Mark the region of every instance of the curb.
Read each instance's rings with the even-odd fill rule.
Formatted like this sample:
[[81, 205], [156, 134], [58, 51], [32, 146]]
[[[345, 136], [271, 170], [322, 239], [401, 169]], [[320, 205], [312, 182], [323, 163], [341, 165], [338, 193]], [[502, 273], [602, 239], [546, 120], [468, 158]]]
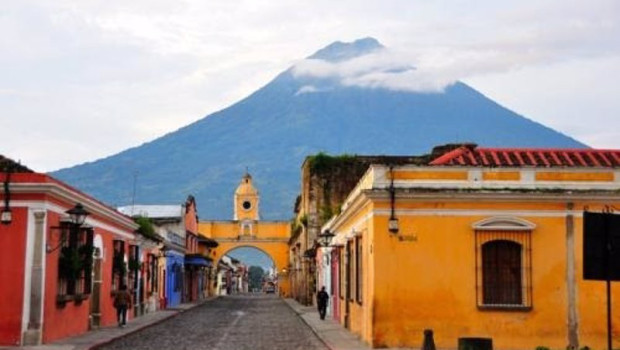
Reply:
[[156, 321], [152, 323], [143, 325], [126, 333], [107, 339], [98, 343], [93, 344], [86, 348], [88, 350], [95, 350], [112, 342], [125, 337], [129, 336], [149, 327], [154, 326], [170, 319], [179, 315], [184, 311], [179, 310], [174, 313], [168, 316]]
[[98, 343], [92, 344], [85, 348], [85, 350], [95, 350], [100, 348], [117, 340], [134, 334], [149, 327], [157, 325], [178, 316], [183, 313], [191, 310], [197, 307], [205, 304], [215, 299], [219, 296], [216, 296], [211, 298], [203, 300], [202, 302], [194, 304], [193, 306], [185, 309], [179, 308], [163, 309], [170, 311], [175, 311], [175, 312], [152, 323], [145, 324], [125, 333], [105, 340]]

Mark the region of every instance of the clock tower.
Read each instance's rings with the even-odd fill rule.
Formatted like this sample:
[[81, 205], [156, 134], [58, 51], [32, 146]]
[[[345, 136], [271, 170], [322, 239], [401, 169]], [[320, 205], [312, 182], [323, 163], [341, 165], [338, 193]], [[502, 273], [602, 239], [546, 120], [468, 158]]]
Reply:
[[236, 189], [234, 196], [234, 220], [243, 221], [254, 221], [259, 220], [259, 213], [258, 209], [259, 203], [259, 196], [258, 191], [253, 187], [251, 175], [246, 171], [242, 178], [241, 182]]

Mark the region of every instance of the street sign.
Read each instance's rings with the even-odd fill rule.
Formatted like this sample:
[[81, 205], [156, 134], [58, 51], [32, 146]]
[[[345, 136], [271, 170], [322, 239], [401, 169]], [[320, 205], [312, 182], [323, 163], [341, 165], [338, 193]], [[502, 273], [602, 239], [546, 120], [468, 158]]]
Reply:
[[607, 309], [607, 349], [612, 350], [612, 341], [611, 332], [612, 328], [611, 291], [611, 281], [616, 281], [620, 280], [620, 215], [612, 214], [607, 207], [607, 211], [602, 213], [596, 213], [584, 212], [583, 221], [583, 237], [584, 243], [583, 247], [584, 275], [584, 279], [606, 281]]
[[[620, 215], [608, 213], [600, 213], [584, 212], [583, 237], [584, 241], [583, 250], [583, 276], [585, 280], [596, 280], [605, 281], [609, 279], [611, 281], [620, 281]], [[609, 270], [609, 277], [607, 274]]]

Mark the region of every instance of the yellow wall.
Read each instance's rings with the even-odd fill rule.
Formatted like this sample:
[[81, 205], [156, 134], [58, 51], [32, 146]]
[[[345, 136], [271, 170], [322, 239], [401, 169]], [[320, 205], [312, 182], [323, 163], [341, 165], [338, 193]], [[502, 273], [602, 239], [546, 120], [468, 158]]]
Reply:
[[[511, 201], [420, 201], [398, 199], [396, 209], [401, 229], [397, 236], [387, 232], [389, 201], [369, 201], [358, 213], [344, 220], [337, 229], [338, 233], [348, 233], [353, 225], [365, 222], [364, 244], [364, 301], [361, 306], [351, 303], [351, 330], [376, 347], [421, 346], [424, 329], [434, 329], [437, 347], [456, 347], [457, 338], [468, 336], [492, 337], [496, 349], [532, 349], [539, 345], [563, 349], [568, 343], [567, 333], [566, 238], [565, 203], [551, 202]], [[532, 283], [533, 308], [528, 311], [478, 310], [476, 302], [476, 267], [474, 223], [495, 216], [508, 215], [533, 222], [536, 226], [531, 235]], [[574, 225], [576, 269], [578, 326], [580, 345], [603, 349], [605, 340], [605, 282], [582, 281], [582, 222], [578, 213]], [[575, 210], [580, 213], [586, 205], [596, 211], [597, 203], [575, 203]], [[617, 340], [620, 335], [620, 316], [616, 311], [614, 333]], [[613, 299], [620, 300], [620, 287], [614, 286]]]
[[[368, 339], [372, 336], [372, 309], [373, 291], [372, 279], [375, 272], [370, 268], [364, 268], [368, 273], [362, 274], [362, 298], [361, 305], [355, 298], [356, 275], [351, 276], [351, 296], [353, 300], [340, 299], [341, 307], [340, 321], [344, 324], [345, 312], [345, 302], [349, 304], [350, 321], [349, 330]], [[372, 238], [368, 238], [372, 233], [373, 222], [369, 216], [372, 212], [373, 207], [371, 202], [366, 202], [355, 214], [350, 217], [343, 226], [339, 228], [339, 231], [351, 236], [341, 240], [337, 243], [344, 243], [348, 240], [353, 246], [352, 252], [355, 253], [355, 236], [360, 236], [363, 241], [362, 265], [366, 267], [373, 263], [369, 258], [369, 246], [366, 242]], [[343, 247], [343, 252], [340, 264], [342, 273], [340, 278], [345, 278], [343, 266], [345, 265], [345, 247]], [[355, 264], [355, 254], [351, 257], [351, 263]]]

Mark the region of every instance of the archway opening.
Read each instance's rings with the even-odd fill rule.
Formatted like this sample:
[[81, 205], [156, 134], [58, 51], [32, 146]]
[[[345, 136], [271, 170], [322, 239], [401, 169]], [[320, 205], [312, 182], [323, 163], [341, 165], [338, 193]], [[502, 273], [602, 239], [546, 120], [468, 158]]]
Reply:
[[278, 273], [275, 262], [271, 256], [262, 250], [255, 247], [247, 246], [242, 246], [227, 251], [219, 260], [217, 267], [217, 293], [220, 295], [228, 295], [252, 293], [275, 293], [278, 289]]

